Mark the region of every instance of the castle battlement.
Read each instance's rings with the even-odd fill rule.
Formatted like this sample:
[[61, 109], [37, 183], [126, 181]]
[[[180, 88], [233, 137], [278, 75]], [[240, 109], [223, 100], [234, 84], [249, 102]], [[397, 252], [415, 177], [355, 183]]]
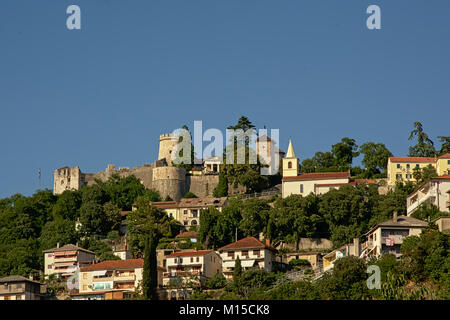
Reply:
[[161, 134], [160, 136], [160, 140], [164, 140], [171, 139], [169, 140], [176, 138], [176, 136], [171, 133], [164, 133], [166, 134]]

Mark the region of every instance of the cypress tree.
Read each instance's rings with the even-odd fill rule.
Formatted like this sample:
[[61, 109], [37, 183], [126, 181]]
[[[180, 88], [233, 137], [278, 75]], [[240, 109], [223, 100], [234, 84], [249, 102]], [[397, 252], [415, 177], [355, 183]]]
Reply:
[[142, 287], [145, 300], [146, 299], [157, 300], [158, 298], [156, 290], [157, 286], [158, 277], [157, 272], [156, 245], [156, 239], [152, 236], [148, 236], [146, 240], [144, 255], [144, 263], [143, 274]]
[[239, 256], [238, 255], [235, 261], [235, 265], [233, 273], [233, 279], [236, 284], [240, 279], [242, 274], [242, 268]]

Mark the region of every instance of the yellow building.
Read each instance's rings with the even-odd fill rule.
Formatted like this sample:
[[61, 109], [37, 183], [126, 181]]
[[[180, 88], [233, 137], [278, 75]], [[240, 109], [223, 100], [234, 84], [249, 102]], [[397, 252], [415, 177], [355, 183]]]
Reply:
[[438, 176], [449, 175], [450, 175], [450, 153], [448, 153], [438, 157], [437, 160], [436, 165], [436, 169]]
[[435, 168], [438, 175], [439, 176], [450, 174], [450, 154], [445, 154], [439, 157], [389, 157], [388, 162], [387, 171], [388, 185], [394, 186], [397, 181], [401, 181], [405, 182], [409, 181], [414, 182], [416, 181], [413, 176], [414, 168], [419, 168], [423, 169], [429, 165], [433, 166]]

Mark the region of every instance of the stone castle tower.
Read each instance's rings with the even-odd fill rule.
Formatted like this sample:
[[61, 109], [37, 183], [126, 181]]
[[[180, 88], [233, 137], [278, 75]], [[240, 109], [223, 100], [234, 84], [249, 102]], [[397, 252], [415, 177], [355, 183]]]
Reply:
[[161, 136], [160, 134], [159, 145], [159, 149], [158, 160], [162, 160], [165, 159], [167, 163], [168, 166], [172, 166], [172, 152], [177, 144], [178, 142], [178, 137], [175, 136], [171, 134], [162, 134]]
[[78, 166], [73, 167], [75, 168], [70, 168], [66, 166], [55, 170], [54, 173], [54, 190], [53, 188], [55, 194], [60, 194], [67, 190], [80, 190], [84, 183], [84, 176]]

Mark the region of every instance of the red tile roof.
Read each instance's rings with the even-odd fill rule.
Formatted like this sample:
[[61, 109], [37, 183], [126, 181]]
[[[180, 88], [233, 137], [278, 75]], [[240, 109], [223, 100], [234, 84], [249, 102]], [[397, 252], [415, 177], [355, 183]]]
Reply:
[[[83, 266], [79, 271], [84, 272], [102, 270], [113, 270], [120, 269], [139, 268], [143, 268], [144, 264], [144, 259], [128, 259], [126, 260], [112, 260], [104, 261], [99, 263], [84, 267]], [[158, 266], [157, 268], [162, 271], [165, 271], [165, 269], [161, 267]]]
[[44, 252], [42, 253], [56, 252], [75, 251], [83, 251], [91, 254], [95, 254], [95, 253], [91, 251], [77, 246], [72, 244], [67, 244], [63, 246], [58, 248], [54, 248], [42, 251]]
[[188, 232], [183, 232], [177, 235], [176, 238], [197, 238], [198, 240], [198, 233], [194, 231], [186, 231]]
[[442, 155], [437, 158], [439, 159], [450, 159], [450, 153], [449, 153]]
[[445, 175], [441, 176], [434, 177], [431, 179], [444, 179], [445, 180], [450, 179], [450, 175]]
[[350, 179], [351, 176], [349, 172], [323, 172], [319, 173], [304, 173], [297, 176], [289, 177], [283, 177], [282, 180], [285, 181], [291, 181], [310, 180], [316, 180], [337, 179], [346, 179], [346, 178]]
[[218, 249], [219, 253], [221, 251], [227, 250], [246, 249], [252, 249], [265, 248], [273, 251], [277, 251], [276, 249], [272, 247], [265, 244], [254, 237], [247, 237], [230, 244], [229, 244]]
[[183, 251], [175, 252], [171, 254], [166, 256], [166, 258], [174, 257], [193, 256], [199, 256], [207, 254], [211, 252], [213, 252], [213, 250], [191, 250], [189, 251]]
[[419, 162], [423, 162], [432, 163], [436, 162], [436, 158], [432, 157], [389, 157], [389, 160], [392, 162], [414, 162], [412, 163]]
[[175, 201], [161, 201], [159, 202], [151, 202], [151, 206], [152, 205], [156, 207], [162, 209], [167, 209], [176, 208], [178, 207], [178, 203]]

